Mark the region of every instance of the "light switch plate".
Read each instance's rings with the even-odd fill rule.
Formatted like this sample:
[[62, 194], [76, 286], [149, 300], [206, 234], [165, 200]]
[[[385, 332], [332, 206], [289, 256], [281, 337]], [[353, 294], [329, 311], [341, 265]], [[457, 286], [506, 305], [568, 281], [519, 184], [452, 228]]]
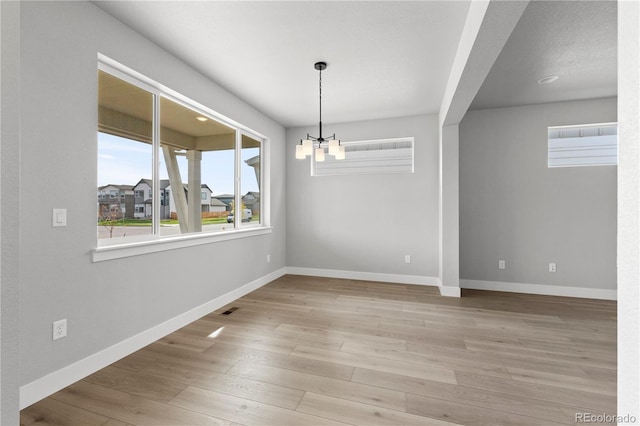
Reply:
[[65, 209], [53, 209], [52, 212], [52, 226], [55, 227], [66, 227], [67, 225], [67, 210]]

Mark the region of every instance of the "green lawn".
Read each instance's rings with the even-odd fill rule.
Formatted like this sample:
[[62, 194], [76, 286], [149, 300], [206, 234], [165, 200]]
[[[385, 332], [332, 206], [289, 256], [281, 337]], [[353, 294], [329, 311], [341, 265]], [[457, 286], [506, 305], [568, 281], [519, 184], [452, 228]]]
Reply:
[[[151, 226], [152, 222], [150, 219], [120, 219], [113, 223], [114, 226]], [[227, 223], [226, 216], [221, 218], [207, 218], [201, 220], [203, 225], [223, 223]], [[166, 219], [161, 221], [161, 225], [177, 225], [179, 224], [178, 220]], [[104, 226], [112, 226], [112, 221], [107, 221], [99, 220], [97, 225]]]

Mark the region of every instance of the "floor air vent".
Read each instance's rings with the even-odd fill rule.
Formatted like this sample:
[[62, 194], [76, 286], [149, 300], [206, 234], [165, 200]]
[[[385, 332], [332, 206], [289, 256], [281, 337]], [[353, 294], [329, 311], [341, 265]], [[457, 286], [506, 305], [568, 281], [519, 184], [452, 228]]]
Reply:
[[222, 315], [229, 315], [238, 309], [240, 309], [237, 307], [233, 307], [223, 312]]

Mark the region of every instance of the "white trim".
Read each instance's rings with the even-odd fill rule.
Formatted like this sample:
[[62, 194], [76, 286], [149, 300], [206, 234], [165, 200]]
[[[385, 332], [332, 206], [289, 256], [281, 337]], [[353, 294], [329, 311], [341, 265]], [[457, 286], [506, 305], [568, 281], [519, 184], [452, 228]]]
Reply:
[[346, 279], [363, 280], [394, 283], [410, 284], [432, 286], [438, 286], [438, 278], [434, 277], [413, 275], [403, 275], [354, 271], [296, 267], [286, 267], [287, 274], [311, 276]]
[[459, 287], [445, 286], [439, 286], [439, 289], [441, 296], [448, 297], [455, 297], [460, 298], [461, 296], [461, 288]]
[[281, 268], [227, 293], [140, 333], [103, 350], [27, 384], [20, 387], [20, 409], [27, 407], [40, 400], [142, 348], [208, 314], [286, 274], [286, 268]]
[[489, 281], [460, 279], [460, 284], [461, 288], [496, 291], [533, 294], [542, 295], [570, 297], [609, 300], [617, 300], [617, 291], [608, 289], [597, 289], [577, 287], [548, 285]]
[[272, 233], [272, 227], [260, 227], [258, 228], [251, 228], [237, 229], [216, 233], [210, 233], [188, 234], [172, 237], [163, 237], [151, 240], [141, 241], [110, 246], [99, 247], [92, 250], [92, 261], [97, 262], [111, 260], [133, 256], [159, 252], [176, 249], [231, 240], [268, 234]]

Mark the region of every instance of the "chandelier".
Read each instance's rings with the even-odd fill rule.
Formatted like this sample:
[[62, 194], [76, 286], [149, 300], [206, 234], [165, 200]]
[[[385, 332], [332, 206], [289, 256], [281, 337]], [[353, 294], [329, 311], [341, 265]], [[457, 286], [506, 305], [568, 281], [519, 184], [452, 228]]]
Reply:
[[319, 132], [319, 137], [310, 136], [308, 133], [306, 139], [300, 140], [300, 144], [296, 145], [296, 159], [303, 159], [315, 152], [315, 160], [319, 162], [325, 161], [325, 152], [324, 143], [328, 148], [328, 154], [333, 156], [338, 160], [345, 159], [345, 148], [335, 137], [335, 133], [328, 139], [323, 138], [322, 125], [322, 72], [328, 65], [324, 62], [318, 62], [314, 64], [314, 68], [319, 71], [319, 103], [320, 107]]

